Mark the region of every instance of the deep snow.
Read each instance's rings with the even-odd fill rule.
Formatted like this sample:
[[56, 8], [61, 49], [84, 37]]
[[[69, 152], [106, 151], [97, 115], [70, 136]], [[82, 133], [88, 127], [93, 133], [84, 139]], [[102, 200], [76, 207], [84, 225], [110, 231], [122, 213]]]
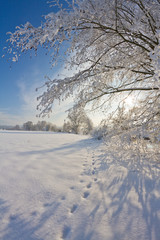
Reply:
[[77, 240], [160, 240], [160, 166], [159, 162], [152, 162], [146, 161], [138, 168], [136, 163], [129, 164], [129, 161], [120, 161], [112, 149], [106, 153], [106, 147], [101, 141], [95, 140], [85, 136], [81, 136], [70, 134], [62, 134], [38, 132], [26, 132], [0, 131], [0, 240], [58, 240], [62, 239]]

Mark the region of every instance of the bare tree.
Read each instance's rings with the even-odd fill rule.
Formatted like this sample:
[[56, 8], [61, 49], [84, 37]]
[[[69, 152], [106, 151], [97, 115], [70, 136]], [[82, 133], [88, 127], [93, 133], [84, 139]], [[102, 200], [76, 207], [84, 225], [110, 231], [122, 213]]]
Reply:
[[[91, 102], [98, 107], [106, 104], [116, 96], [124, 94], [125, 97], [132, 93], [141, 94], [143, 109], [143, 119], [150, 120], [159, 114], [160, 94], [160, 63], [159, 59], [160, 55], [160, 1], [156, 0], [116, 0], [112, 1], [108, 0], [76, 0], [68, 3], [68, 7], [64, 7], [57, 1], [60, 10], [55, 13], [51, 13], [46, 16], [43, 24], [36, 28], [29, 23], [17, 28], [15, 32], [11, 33], [9, 41], [12, 44], [8, 51], [13, 54], [12, 60], [17, 61], [20, 55], [25, 52], [32, 49], [37, 50], [39, 45], [47, 49], [52, 49], [52, 65], [56, 64], [61, 57], [69, 70], [74, 67], [79, 69], [72, 77], [67, 77], [60, 79], [48, 79], [45, 84], [47, 89], [39, 98], [39, 103], [38, 107], [41, 111], [42, 115], [49, 114], [52, 108], [52, 105], [55, 100], [63, 100], [72, 95], [75, 89], [78, 94], [76, 97], [76, 107], [83, 106]], [[60, 51], [66, 42], [68, 47], [66, 53], [66, 57], [60, 55]]]

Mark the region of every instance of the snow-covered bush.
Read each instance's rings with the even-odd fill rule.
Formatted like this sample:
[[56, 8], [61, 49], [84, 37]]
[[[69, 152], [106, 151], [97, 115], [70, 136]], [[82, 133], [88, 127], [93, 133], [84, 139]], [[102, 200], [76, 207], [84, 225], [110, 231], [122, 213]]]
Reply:
[[108, 132], [106, 121], [103, 120], [98, 127], [94, 128], [92, 132], [91, 131], [91, 135], [95, 138], [99, 140], [104, 139]]
[[134, 159], [144, 159], [144, 157], [149, 157], [155, 160], [159, 160], [160, 156], [160, 125], [159, 116], [156, 116], [151, 122], [145, 121], [142, 125], [140, 119], [138, 119], [140, 112], [137, 108], [126, 112], [124, 106], [118, 110], [116, 115], [111, 117], [104, 121], [102, 121], [101, 125], [93, 132], [93, 136], [99, 139], [103, 139], [106, 145], [106, 151], [114, 151], [114, 154], [117, 154], [122, 161], [126, 158], [128, 159], [132, 159], [134, 155]]

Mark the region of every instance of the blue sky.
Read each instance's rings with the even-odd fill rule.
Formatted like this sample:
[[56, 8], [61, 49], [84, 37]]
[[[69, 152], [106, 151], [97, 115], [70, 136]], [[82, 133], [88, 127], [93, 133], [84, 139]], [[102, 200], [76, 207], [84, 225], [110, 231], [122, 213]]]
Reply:
[[[8, 125], [21, 124], [29, 120], [36, 122], [41, 119], [36, 118], [36, 104], [37, 106], [36, 98], [39, 94], [35, 92], [35, 88], [40, 86], [45, 82], [44, 76], [47, 75], [51, 76], [56, 73], [57, 69], [52, 70], [49, 64], [49, 56], [45, 55], [43, 50], [40, 50], [36, 58], [33, 54], [31, 59], [30, 57], [30, 53], [20, 57], [19, 61], [16, 63], [8, 62], [9, 56], [5, 56], [5, 58], [0, 57], [0, 80], [1, 85], [0, 90], [0, 125], [6, 124]], [[7, 45], [6, 40], [10, 37], [6, 33], [15, 31], [15, 27], [24, 24], [28, 21], [32, 23], [35, 26], [39, 26], [43, 18], [42, 16], [54, 10], [50, 8], [46, 0], [0, 0], [0, 22], [1, 26], [0, 31], [0, 56], [1, 56], [5, 53], [3, 49]], [[62, 124], [63, 122], [65, 107], [63, 106], [55, 106], [55, 112], [53, 117], [45, 119], [45, 120], [57, 123]]]
[[[36, 116], [39, 112], [36, 111], [36, 107], [37, 103], [36, 99], [39, 94], [34, 90], [44, 84], [45, 78], [43, 77], [47, 75], [51, 77], [58, 75], [58, 71], [65, 74], [67, 73], [61, 69], [51, 69], [49, 62], [49, 56], [45, 56], [43, 48], [39, 51], [36, 58], [33, 53], [31, 59], [29, 53], [20, 57], [18, 63], [13, 63], [8, 60], [10, 56], [1, 57], [5, 54], [3, 48], [7, 46], [6, 40], [10, 37], [6, 33], [15, 31], [15, 27], [24, 24], [28, 21], [34, 26], [36, 27], [40, 25], [41, 21], [43, 21], [43, 16], [54, 10], [54, 7], [50, 8], [46, 0], [0, 0], [0, 25], [1, 23], [0, 31], [0, 81], [1, 85], [0, 90], [0, 125], [13, 125], [20, 124], [20, 125], [29, 120], [35, 122], [42, 119], [37, 118]], [[61, 105], [55, 104], [53, 110], [51, 117], [44, 120], [54, 123], [58, 125], [62, 125], [67, 115], [66, 111], [70, 106], [71, 100], [68, 100], [65, 104]], [[99, 119], [93, 115], [90, 118]]]

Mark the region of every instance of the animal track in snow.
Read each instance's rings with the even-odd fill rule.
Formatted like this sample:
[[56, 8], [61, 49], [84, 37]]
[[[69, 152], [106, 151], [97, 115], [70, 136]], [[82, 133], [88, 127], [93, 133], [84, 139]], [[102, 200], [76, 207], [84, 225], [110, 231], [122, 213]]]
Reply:
[[81, 179], [80, 182], [81, 183], [83, 183], [85, 181]]
[[71, 228], [70, 227], [65, 225], [63, 229], [62, 235], [62, 239], [65, 239], [68, 235], [71, 230]]
[[74, 204], [71, 209], [70, 212], [73, 213], [75, 212], [78, 207], [78, 205]]
[[86, 190], [83, 194], [83, 198], [86, 198], [84, 199], [88, 198], [88, 197], [90, 193], [87, 191]]
[[44, 203], [43, 206], [45, 207], [49, 207], [53, 205], [53, 203]]
[[92, 174], [95, 174], [95, 170], [94, 171], [93, 169]]
[[93, 183], [89, 183], [89, 185], [88, 183], [86, 187], [88, 188], [91, 188], [92, 184]]
[[31, 216], [37, 216], [38, 212], [37, 211], [33, 211], [31, 214]]
[[9, 219], [12, 221], [17, 219], [17, 215], [13, 215], [15, 214], [11, 215], [10, 215]]
[[62, 195], [61, 200], [65, 200], [66, 198], [67, 197], [63, 196]]

